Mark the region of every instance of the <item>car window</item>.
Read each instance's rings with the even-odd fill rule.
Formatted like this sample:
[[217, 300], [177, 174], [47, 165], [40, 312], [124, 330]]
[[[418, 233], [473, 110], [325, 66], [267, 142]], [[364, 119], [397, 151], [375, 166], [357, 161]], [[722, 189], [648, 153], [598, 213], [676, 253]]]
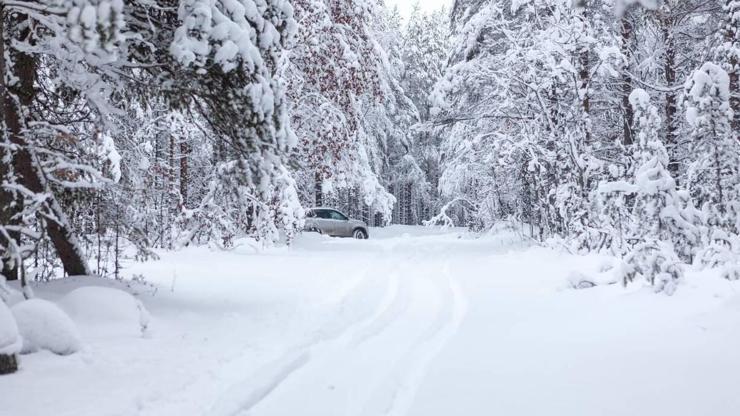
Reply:
[[306, 217], [309, 218], [313, 218], [317, 217], [316, 211], [314, 210], [310, 210], [306, 213]]
[[315, 210], [315, 215], [317, 218], [326, 219], [331, 219], [331, 216], [328, 210], [318, 209], [320, 210]]
[[345, 221], [349, 220], [347, 218], [347, 217], [340, 213], [332, 210], [333, 211], [328, 211], [330, 215], [330, 218], [334, 220]]

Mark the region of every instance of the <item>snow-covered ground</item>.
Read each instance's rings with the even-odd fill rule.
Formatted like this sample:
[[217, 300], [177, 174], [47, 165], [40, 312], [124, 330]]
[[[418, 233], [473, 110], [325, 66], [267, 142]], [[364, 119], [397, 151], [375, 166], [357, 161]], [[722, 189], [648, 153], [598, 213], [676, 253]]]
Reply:
[[[636, 284], [626, 289], [614, 284], [579, 290], [571, 287], [580, 280], [609, 281], [605, 258], [571, 256], [522, 244], [512, 232], [477, 238], [461, 230], [444, 231], [410, 227], [373, 230], [369, 241], [342, 240], [304, 234], [291, 248], [275, 248], [258, 254], [247, 244], [225, 253], [197, 247], [162, 255], [161, 261], [127, 265], [126, 275], [144, 275], [146, 282], [113, 283], [88, 279], [64, 280], [35, 287], [36, 295], [64, 306], [85, 304], [79, 292], [67, 297], [68, 292], [85, 285], [120, 287], [136, 295], [152, 315], [144, 326], [140, 317], [116, 313], [127, 308], [123, 298], [107, 313], [105, 303], [71, 311], [84, 346], [80, 352], [62, 357], [44, 351], [21, 356], [21, 372], [0, 378], [0, 415], [253, 415], [257, 416], [484, 415], [740, 415], [740, 284], [727, 282], [708, 272], [691, 272], [674, 296], [668, 297]], [[89, 298], [99, 296], [97, 291], [82, 290]]]

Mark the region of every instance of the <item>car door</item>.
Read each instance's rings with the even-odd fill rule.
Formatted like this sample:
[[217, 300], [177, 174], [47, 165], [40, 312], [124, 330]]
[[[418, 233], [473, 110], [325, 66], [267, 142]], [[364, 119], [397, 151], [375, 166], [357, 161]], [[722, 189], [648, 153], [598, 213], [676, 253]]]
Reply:
[[335, 210], [328, 210], [328, 214], [329, 213], [332, 231], [332, 235], [338, 236], [345, 237], [351, 236], [352, 230], [349, 229], [350, 227], [349, 219], [343, 214]]
[[320, 231], [320, 226], [319, 221], [318, 223], [319, 218], [317, 214], [317, 210], [312, 209], [312, 210], [307, 211], [305, 221], [304, 230], [309, 231]]
[[330, 215], [329, 210], [323, 209], [318, 209], [313, 212], [315, 212], [315, 216], [314, 220], [317, 228], [322, 234], [330, 235], [334, 235], [333, 228], [333, 222]]

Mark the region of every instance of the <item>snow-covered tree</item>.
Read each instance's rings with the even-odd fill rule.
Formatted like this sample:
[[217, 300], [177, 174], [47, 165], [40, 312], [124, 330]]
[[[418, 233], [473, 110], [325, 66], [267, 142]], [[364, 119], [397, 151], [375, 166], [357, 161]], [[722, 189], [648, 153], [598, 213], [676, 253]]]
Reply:
[[[129, 103], [156, 103], [158, 109], [139, 118], [139, 128], [153, 126], [149, 140], [155, 153], [156, 185], [143, 207], [159, 198], [159, 245], [171, 245], [176, 215], [184, 215], [183, 195], [189, 188], [175, 182], [177, 151], [189, 155], [183, 127], [199, 126], [213, 142], [210, 189], [234, 215], [221, 217], [242, 233], [254, 232], [263, 239], [274, 239], [278, 228], [298, 228], [301, 214], [292, 179], [284, 175], [290, 149], [295, 143], [289, 124], [279, 71], [284, 65], [284, 50], [290, 46], [296, 25], [291, 4], [283, 0], [243, 0], [214, 3], [182, 0], [173, 7], [152, 8], [148, 1], [79, 0], [40, 6], [31, 2], [3, 3], [1, 10], [0, 93], [3, 112], [3, 152], [0, 228], [4, 273], [14, 279], [25, 257], [38, 255], [47, 240], [53, 243], [66, 274], [90, 274], [85, 251], [91, 233], [100, 236], [115, 223], [118, 232], [125, 218], [142, 218], [142, 212], [125, 206], [126, 199], [136, 193], [124, 186], [131, 183], [129, 160], [121, 156], [145, 143], [120, 143], [127, 124], [121, 122], [130, 112]], [[202, 228], [191, 214], [187, 228]], [[131, 238], [141, 227], [123, 227]]]
[[634, 131], [636, 140], [634, 160], [636, 166], [632, 185], [621, 185], [622, 190], [632, 195], [634, 202], [632, 217], [631, 241], [633, 245], [626, 255], [626, 262], [629, 266], [629, 271], [625, 277], [626, 281], [634, 280], [636, 273], [642, 276], [658, 290], [672, 295], [682, 276], [681, 256], [685, 261], [691, 261], [701, 241], [700, 216], [688, 197], [687, 193], [678, 190], [674, 179], [668, 169], [668, 154], [660, 138], [660, 120], [657, 108], [651, 104], [649, 95], [643, 89], [637, 89], [629, 96], [635, 117]]
[[373, 28], [373, 18], [378, 11], [375, 4], [361, 0], [345, 1], [323, 0], [299, 0], [294, 2], [297, 20], [301, 23], [296, 48], [292, 51], [291, 64], [286, 70], [292, 123], [298, 137], [297, 158], [299, 162], [297, 176], [302, 202], [311, 205], [329, 204], [331, 198], [340, 198], [346, 191], [359, 192], [363, 207], [389, 215], [394, 203], [380, 181], [380, 167], [373, 165], [374, 143], [369, 137], [365, 122], [367, 118], [366, 108], [380, 102], [387, 97], [381, 79], [382, 59]]
[[737, 139], [740, 140], [740, 1], [736, 0], [725, 0], [719, 20], [722, 29], [718, 32], [718, 44], [714, 51], [714, 57], [716, 60], [728, 74], [729, 80], [730, 102], [730, 106], [733, 112], [732, 128], [735, 133]]
[[740, 143], [736, 138], [738, 133], [732, 128], [733, 114], [730, 104], [730, 79], [726, 71], [714, 63], [707, 62], [690, 76], [686, 83], [685, 90], [687, 98], [686, 107], [686, 116], [693, 133], [692, 148], [694, 160], [689, 169], [690, 184], [698, 204], [705, 207], [711, 225], [735, 233], [740, 232], [740, 206], [737, 201], [740, 196]]
[[[418, 111], [420, 123], [411, 134], [411, 158], [407, 157], [403, 169], [412, 179], [404, 185], [409, 192], [399, 195], [399, 209], [408, 207], [405, 217], [417, 223], [419, 219], [428, 219], [437, 208], [438, 188], [440, 173], [440, 149], [441, 135], [429, 126], [430, 114], [433, 104], [430, 96], [435, 84], [443, 76], [447, 60], [449, 37], [448, 11], [444, 8], [430, 13], [422, 12], [417, 4], [413, 9], [402, 35], [402, 51], [403, 71], [401, 75], [401, 84], [406, 95], [412, 100]], [[414, 207], [409, 207], [410, 202]]]
[[4, 3], [0, 9], [0, 97], [2, 103], [4, 128], [1, 141], [3, 145], [2, 191], [0, 195], [3, 257], [6, 263], [5, 272], [12, 278], [17, 277], [19, 266], [33, 245], [45, 235], [51, 240], [67, 274], [88, 275], [90, 271], [77, 240], [76, 234], [58, 197], [59, 193], [71, 189], [88, 188], [102, 181], [102, 175], [90, 163], [90, 151], [101, 144], [95, 140], [105, 140], [105, 132], [90, 127], [109, 110], [110, 91], [102, 75], [111, 71], [111, 63], [119, 58], [118, 52], [123, 40], [123, 2], [106, 0], [95, 2], [81, 0], [45, 6], [30, 2]]
[[630, 96], [635, 115], [635, 136], [637, 140], [635, 155], [635, 196], [633, 216], [634, 222], [633, 236], [641, 241], [658, 240], [672, 243], [680, 256], [690, 261], [701, 240], [701, 234], [698, 225], [701, 217], [685, 194], [678, 191], [675, 180], [668, 170], [668, 154], [659, 136], [660, 123], [657, 108], [650, 104], [650, 97], [644, 90], [636, 89]]

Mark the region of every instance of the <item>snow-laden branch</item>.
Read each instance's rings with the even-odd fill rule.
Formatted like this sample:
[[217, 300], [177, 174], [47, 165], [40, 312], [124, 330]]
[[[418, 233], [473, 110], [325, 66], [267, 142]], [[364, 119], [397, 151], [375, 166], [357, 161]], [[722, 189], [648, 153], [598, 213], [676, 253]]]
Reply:
[[61, 7], [54, 7], [49, 5], [41, 4], [37, 2], [31, 2], [15, 0], [2, 0], [2, 6], [14, 9], [21, 11], [31, 11], [40, 12], [52, 15], [65, 16], [69, 10]]

